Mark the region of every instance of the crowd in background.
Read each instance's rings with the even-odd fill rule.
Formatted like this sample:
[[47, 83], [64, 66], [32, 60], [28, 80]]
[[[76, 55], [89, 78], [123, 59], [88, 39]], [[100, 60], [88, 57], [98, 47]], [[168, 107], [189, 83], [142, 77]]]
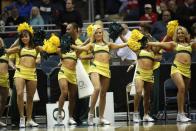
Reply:
[[[195, 40], [196, 26], [196, 14], [195, 16], [196, 9], [194, 0], [186, 0], [182, 1], [170, 0], [153, 0], [149, 1], [135, 0], [95, 0], [95, 20], [97, 20], [94, 25], [96, 28], [92, 37], [97, 45], [99, 48], [107, 54], [98, 54], [99, 52], [95, 55], [96, 49], [94, 49], [95, 46], [90, 43], [82, 47], [71, 47], [76, 50], [85, 51], [90, 49], [94, 51], [94, 56], [90, 59], [95, 59], [93, 64], [95, 64], [94, 70], [92, 71], [91, 80], [94, 80], [93, 83], [96, 88], [94, 92], [88, 117], [88, 125], [94, 125], [93, 120], [93, 113], [99, 92], [104, 97], [101, 97], [103, 103], [100, 102], [100, 124], [111, 124], [103, 118], [107, 88], [109, 88], [110, 73], [109, 66], [110, 54], [109, 49], [117, 49], [116, 55], [121, 58], [122, 61], [133, 61], [138, 58], [134, 52], [130, 52], [130, 49], [126, 48], [127, 44], [122, 44], [122, 42], [127, 43], [121, 37], [129, 38], [133, 32], [127, 27], [130, 25], [122, 24], [123, 30], [120, 39], [121, 41], [116, 40], [115, 43], [103, 45], [104, 42], [112, 41], [109, 37], [107, 30], [102, 30], [104, 25], [101, 21], [112, 21], [111, 17], [113, 14], [117, 14], [123, 18], [119, 17], [119, 21], [138, 21], [138, 25], [140, 30], [146, 35], [151, 36], [152, 41], [162, 41], [167, 33], [167, 23], [172, 20], [177, 20], [182, 27], [178, 30], [186, 32], [185, 27], [191, 35], [190, 38]], [[84, 19], [83, 15], [89, 12], [82, 12], [83, 9], [79, 10], [78, 11], [76, 3], [87, 3], [87, 0], [81, 0], [77, 1], [71, 0], [62, 1], [42, 0], [17, 0], [12, 3], [1, 10], [0, 22], [1, 24], [1, 37], [5, 40], [8, 36], [14, 37], [13, 33], [5, 33], [8, 31], [17, 31], [10, 26], [17, 26], [22, 23], [26, 22], [33, 26], [37, 26], [44, 29], [44, 25], [55, 24], [58, 29], [62, 29], [57, 33], [61, 37], [71, 29], [76, 39], [80, 33], [81, 40], [86, 40], [87, 37], [82, 39], [83, 35], [82, 36], [83, 23]], [[169, 53], [164, 49], [162, 61], [164, 63], [172, 63], [175, 55], [174, 52]], [[71, 65], [69, 62], [71, 61], [74, 69], [77, 60], [76, 53], [73, 57], [70, 53], [72, 60], [68, 61], [61, 60], [61, 64], [66, 67]], [[67, 95], [67, 91], [68, 85], [61, 85], [61, 96], [58, 101], [63, 101]], [[31, 118], [32, 109], [29, 108], [29, 114], [26, 125], [39, 126]], [[20, 115], [20, 127], [25, 127], [24, 113], [22, 109], [24, 105], [21, 104]], [[75, 105], [75, 100], [70, 108], [70, 119], [69, 121], [71, 125], [76, 123], [72, 117], [73, 113], [73, 109]], [[146, 110], [144, 120], [149, 121], [155, 121], [148, 116], [148, 110]], [[27, 36], [30, 38], [33, 37], [33, 33], [27, 33], [21, 36], [21, 40]], [[60, 103], [59, 108], [59, 119], [61, 119], [61, 109], [64, 103]], [[100, 67], [105, 67], [102, 71], [97, 73], [97, 69], [95, 67]], [[18, 90], [17, 88], [18, 97], [23, 98], [19, 87]], [[64, 73], [59, 75], [65, 75], [66, 69], [62, 68], [60, 73]], [[69, 90], [73, 93], [71, 97], [75, 98], [75, 91]], [[146, 63], [155, 63], [150, 59], [148, 59]], [[100, 90], [100, 84], [104, 85], [104, 90]], [[76, 81], [72, 82], [68, 80], [70, 84], [76, 85]], [[146, 68], [145, 63], [141, 61], [141, 65]], [[27, 49], [32, 48], [28, 43], [26, 47]], [[181, 110], [179, 117], [184, 117]], [[33, 98], [30, 96], [31, 100], [29, 104], [31, 106]], [[190, 121], [189, 119], [185, 120], [180, 118], [180, 121]], [[37, 56], [34, 47], [32, 52]], [[33, 61], [33, 69], [35, 69], [35, 61]], [[149, 23], [144, 23], [139, 21], [149, 21]], [[153, 72], [150, 69], [150, 79]], [[100, 74], [101, 81], [97, 80], [97, 79]], [[38, 50], [43, 53], [41, 46]], [[150, 103], [146, 101], [146, 108]], [[153, 51], [149, 45], [149, 49], [152, 53]], [[153, 83], [151, 79], [146, 82]], [[137, 109], [136, 107], [136, 116], [138, 117]], [[138, 91], [141, 96], [142, 90]], [[148, 67], [152, 69], [152, 64]], [[6, 64], [6, 70], [8, 70], [8, 66]], [[157, 46], [156, 44], [152, 43], [153, 46]], [[136, 122], [141, 121], [137, 118]], [[8, 28], [3, 28], [4, 26], [8, 26]], [[187, 32], [186, 38], [188, 38], [188, 34]], [[144, 77], [139, 75], [136, 77]], [[77, 23], [75, 25], [71, 22]], [[102, 64], [98, 62], [103, 61]], [[114, 6], [108, 6], [112, 4]], [[190, 42], [188, 40], [184, 42]], [[160, 47], [162, 43], [159, 43]], [[66, 55], [64, 59], [67, 59]], [[186, 57], [190, 59], [190, 56]], [[70, 74], [74, 76], [74, 73]], [[187, 77], [190, 77], [189, 73]], [[153, 54], [153, 59], [155, 59]], [[21, 77], [15, 76], [17, 78]], [[9, 40], [10, 44], [12, 44]], [[49, 64], [45, 66], [51, 65]]]
[[[151, 21], [150, 26], [151, 29], [150, 33], [156, 40], [161, 41], [166, 34], [167, 29], [166, 26], [169, 21], [178, 19], [179, 24], [187, 28], [193, 39], [196, 33], [196, 17], [195, 13], [196, 11], [195, 4], [195, 0], [152, 0], [148, 1], [144, 0], [94, 0], [94, 14], [95, 20], [101, 20], [104, 22], [113, 21], [113, 17], [116, 13], [119, 17], [116, 21]], [[88, 0], [79, 0], [75, 1], [69, 0], [66, 1], [62, 0], [57, 1], [51, 0], [16, 0], [1, 9], [0, 22], [0, 28], [1, 32], [10, 31], [16, 31], [16, 26], [15, 28], [11, 27], [4, 28], [4, 26], [15, 26], [23, 22], [26, 22], [34, 26], [41, 26], [49, 24], [55, 24], [57, 29], [61, 29], [60, 35], [65, 33], [64, 27], [68, 24], [66, 23], [75, 22], [79, 25], [80, 29], [84, 29], [83, 25], [84, 21], [87, 21], [88, 11]], [[1, 37], [11, 37], [14, 35], [9, 33], [9, 34], [0, 33]], [[81, 39], [85, 40], [86, 35], [81, 33]], [[136, 25], [140, 26], [140, 22]], [[169, 58], [165, 58], [165, 62]], [[112, 2], [112, 9], [110, 6]], [[164, 56], [169, 57], [171, 56]]]

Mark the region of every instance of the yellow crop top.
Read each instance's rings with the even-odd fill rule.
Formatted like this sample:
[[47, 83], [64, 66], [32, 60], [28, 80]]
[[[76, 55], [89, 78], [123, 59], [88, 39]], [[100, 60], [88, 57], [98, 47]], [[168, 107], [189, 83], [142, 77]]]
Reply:
[[177, 53], [187, 53], [191, 55], [192, 51], [192, 49], [191, 45], [186, 46], [179, 44], [177, 44], [175, 51], [176, 49]]
[[107, 44], [104, 45], [94, 44], [94, 50], [93, 51], [94, 53], [103, 52], [109, 53], [109, 48]]
[[71, 59], [75, 61], [77, 61], [76, 51], [75, 53], [75, 51], [71, 51], [66, 53], [61, 55], [61, 60], [66, 59]]
[[153, 62], [155, 58], [155, 56], [154, 52], [150, 52], [145, 50], [141, 50], [139, 54], [138, 55], [138, 59], [145, 58], [151, 59]]
[[36, 59], [38, 53], [37, 52], [35, 49], [30, 49], [22, 48], [19, 55], [21, 57], [26, 56], [30, 56]]
[[5, 54], [1, 56], [0, 59], [0, 63], [8, 63], [8, 56], [9, 55]]

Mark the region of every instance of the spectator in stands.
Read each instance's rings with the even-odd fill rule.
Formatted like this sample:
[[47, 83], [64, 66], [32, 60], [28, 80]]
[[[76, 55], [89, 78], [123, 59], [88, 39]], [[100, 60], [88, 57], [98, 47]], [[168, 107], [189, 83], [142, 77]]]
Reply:
[[44, 21], [41, 15], [40, 14], [39, 8], [34, 6], [34, 8], [33, 6], [31, 11], [30, 18], [30, 24], [33, 25], [44, 25]]
[[110, 79], [111, 76], [109, 67], [109, 63], [110, 55], [109, 53], [110, 49], [116, 49], [121, 48], [127, 46], [127, 43], [118, 45], [113, 43], [109, 43], [103, 40], [103, 28], [99, 25], [94, 25], [93, 28], [93, 33], [91, 37], [91, 42], [84, 46], [80, 47], [73, 45], [72, 46], [73, 49], [84, 51], [93, 51], [94, 53], [94, 57], [92, 60], [92, 62], [89, 73], [90, 73], [91, 80], [94, 86], [94, 92], [91, 97], [91, 101], [89, 114], [88, 119], [88, 125], [90, 126], [94, 125], [93, 119], [94, 117], [94, 112], [96, 101], [97, 103], [98, 96], [100, 96], [99, 103], [99, 124], [106, 125], [111, 123], [105, 119], [104, 118], [104, 113], [106, 101], [106, 94], [109, 87]]
[[196, 22], [196, 4], [193, 3], [196, 1], [192, 0], [184, 0], [184, 3], [177, 8], [176, 13], [177, 18], [179, 21], [180, 25], [185, 26], [188, 30], [190, 33], [191, 29], [190, 29], [193, 23]]
[[4, 8], [6, 9], [3, 10], [11, 10], [13, 8], [17, 8], [19, 12], [19, 16], [24, 17], [26, 20], [27, 22], [29, 19], [32, 6], [31, 2], [28, 0], [16, 0], [18, 1], [14, 2], [10, 5]]
[[[124, 61], [128, 61], [126, 60], [131, 61], [135, 61], [137, 59], [137, 55], [129, 48], [127, 47], [122, 48], [118, 49], [117, 54], [120, 58], [121, 56], [121, 60]], [[123, 30], [122, 34], [127, 41], [131, 35], [131, 32], [126, 24], [121, 24], [124, 29], [124, 32]], [[115, 42], [116, 44], [120, 44], [123, 43], [123, 42], [120, 37], [118, 38], [117, 38]]]
[[[21, 23], [25, 22], [25, 18], [19, 15], [19, 12], [17, 8], [13, 7], [11, 10], [11, 16], [9, 17], [8, 18], [6, 22], [6, 26], [12, 26], [16, 25], [15, 26], [20, 24]], [[16, 28], [14, 28], [12, 27], [13, 28], [10, 27], [8, 30], [16, 30]]]
[[78, 25], [80, 29], [79, 28], [79, 32], [83, 26], [83, 23], [82, 18], [79, 12], [74, 9], [74, 0], [66, 0], [65, 10], [64, 8], [63, 12], [61, 12], [60, 19], [59, 21], [62, 22], [59, 24], [63, 25], [61, 24], [67, 24], [73, 22], [74, 22]]
[[191, 34], [192, 39], [196, 40], [196, 22], [192, 25], [191, 29], [192, 33]]
[[167, 10], [167, 8], [168, 8], [166, 3], [165, 2], [161, 2], [160, 5], [160, 10], [157, 10], [158, 14], [158, 20], [161, 20], [162, 18], [162, 16], [163, 12]]
[[176, 52], [175, 58], [171, 68], [171, 77], [175, 84], [178, 89], [177, 97], [178, 107], [178, 112], [176, 121], [181, 122], [186, 122], [191, 120], [191, 119], [186, 117], [185, 114], [184, 110], [185, 98], [187, 95], [187, 91], [190, 87], [191, 71], [190, 65], [191, 67], [191, 54], [193, 49], [196, 49], [196, 42], [190, 42], [190, 39], [189, 34], [186, 28], [181, 26], [178, 26], [174, 34], [173, 41], [167, 42], [150, 42], [148, 43], [149, 45], [163, 48], [171, 50], [175, 50]]
[[2, 20], [5, 24], [9, 16], [9, 12], [7, 11], [2, 11], [0, 14], [0, 20]]
[[163, 39], [167, 32], [167, 27], [166, 27], [168, 22], [171, 20], [171, 16], [170, 12], [166, 10], [167, 11], [163, 11], [162, 16], [162, 20], [155, 22], [152, 26], [152, 36], [158, 40], [161, 41]]
[[5, 31], [5, 23], [1, 18], [0, 20], [0, 32], [4, 33]]
[[52, 13], [54, 8], [52, 2], [51, 4], [51, 0], [41, 0], [41, 3], [38, 5], [36, 6], [39, 6], [40, 14], [43, 18], [44, 19], [44, 23], [46, 24], [50, 24], [54, 23], [54, 19], [52, 17]]
[[121, 0], [122, 2], [122, 4], [119, 10], [119, 13], [124, 13], [125, 15], [124, 20], [129, 20], [127, 21], [134, 20], [139, 20], [139, 1], [137, 0]]
[[168, 10], [170, 11], [171, 15], [171, 19], [173, 20], [177, 19], [176, 14], [176, 10], [178, 6], [176, 2], [174, 1], [176, 0], [169, 0], [167, 6], [168, 4]]
[[[6, 105], [9, 92], [9, 82], [8, 67], [8, 62], [9, 64], [13, 69], [14, 67], [13, 63], [10, 62], [8, 58], [8, 55], [6, 54], [2, 54], [2, 53], [1, 51], [0, 58], [0, 75], [1, 73], [0, 78], [0, 119], [1, 117], [2, 116], [4, 112], [5, 106]], [[4, 47], [4, 43], [2, 38], [0, 38], [0, 49], [2, 50]], [[0, 121], [0, 127], [5, 127], [6, 125], [6, 124]]]
[[144, 7], [145, 11], [144, 16], [143, 14], [140, 18], [141, 21], [152, 21], [150, 22], [155, 23], [157, 20], [157, 14], [153, 12], [152, 11], [152, 5], [150, 4], [145, 4]]
[[[118, 12], [120, 5], [120, 1], [118, 0], [95, 0], [94, 2], [95, 16], [95, 20], [98, 20], [103, 19], [107, 20], [107, 19], [109, 16], [109, 14], [114, 14], [118, 13]], [[111, 5], [112, 2], [112, 7]]]

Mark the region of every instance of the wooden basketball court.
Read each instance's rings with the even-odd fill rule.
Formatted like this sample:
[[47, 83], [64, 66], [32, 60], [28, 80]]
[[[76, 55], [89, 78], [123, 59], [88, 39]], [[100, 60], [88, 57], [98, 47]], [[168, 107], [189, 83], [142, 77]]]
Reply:
[[174, 121], [169, 121], [169, 122], [165, 124], [164, 122], [160, 121], [161, 122], [150, 123], [152, 122], [143, 123], [145, 122], [138, 124], [140, 123], [133, 124], [135, 123], [131, 123], [127, 125], [127, 123], [123, 122], [119, 122], [114, 124], [116, 125], [112, 125], [98, 126], [99, 125], [93, 126], [70, 126], [64, 127], [66, 126], [60, 126], [48, 127], [45, 125], [40, 125], [39, 127], [29, 128], [20, 128], [8, 126], [7, 128], [0, 128], [1, 131], [196, 131], [196, 122], [181, 123], [177, 123]]

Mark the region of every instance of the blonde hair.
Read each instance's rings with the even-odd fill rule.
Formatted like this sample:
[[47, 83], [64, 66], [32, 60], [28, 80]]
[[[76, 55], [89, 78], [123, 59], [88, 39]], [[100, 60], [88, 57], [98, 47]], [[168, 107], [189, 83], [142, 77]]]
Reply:
[[95, 25], [97, 24], [93, 25], [92, 35], [91, 40], [92, 43], [94, 43], [95, 39], [95, 32], [99, 29], [101, 29], [103, 34], [103, 29], [100, 25]]
[[33, 10], [37, 11], [37, 16], [40, 17], [41, 17], [39, 8], [37, 6], [33, 6], [30, 13], [30, 19], [34, 18], [33, 17]]
[[178, 26], [175, 31], [174, 34], [173, 39], [175, 42], [179, 42], [178, 35], [177, 37], [178, 30], [182, 30], [183, 34], [184, 32], [185, 37], [185, 41], [188, 42], [190, 41], [190, 37], [188, 32], [186, 28], [182, 26]]

